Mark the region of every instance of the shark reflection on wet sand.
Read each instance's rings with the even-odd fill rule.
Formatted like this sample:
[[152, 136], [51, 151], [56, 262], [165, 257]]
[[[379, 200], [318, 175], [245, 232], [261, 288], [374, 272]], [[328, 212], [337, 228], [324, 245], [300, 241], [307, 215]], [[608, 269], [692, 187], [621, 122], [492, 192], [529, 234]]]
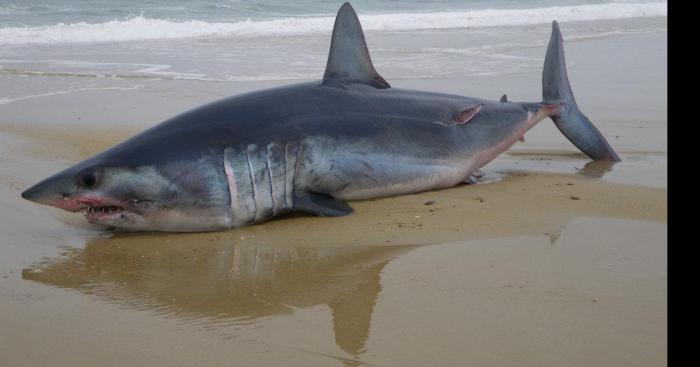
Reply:
[[416, 246], [312, 247], [267, 247], [240, 245], [230, 242], [213, 243], [206, 241], [193, 246], [191, 241], [178, 243], [177, 239], [153, 242], [150, 237], [123, 236], [114, 238], [98, 238], [91, 241], [82, 249], [70, 249], [60, 258], [45, 261], [23, 271], [22, 278], [53, 286], [78, 290], [99, 299], [136, 309], [153, 311], [160, 315], [178, 317], [184, 319], [207, 319], [213, 323], [250, 322], [258, 318], [290, 314], [296, 309], [326, 304], [332, 313], [335, 342], [344, 352], [357, 356], [365, 351], [365, 343], [369, 335], [372, 313], [381, 288], [380, 275], [385, 265], [401, 254], [411, 250]]

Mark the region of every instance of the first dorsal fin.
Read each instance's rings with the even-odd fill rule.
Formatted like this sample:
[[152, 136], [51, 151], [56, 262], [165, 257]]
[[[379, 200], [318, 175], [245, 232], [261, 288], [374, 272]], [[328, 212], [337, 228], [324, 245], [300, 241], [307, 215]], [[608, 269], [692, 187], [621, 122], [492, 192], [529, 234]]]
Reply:
[[340, 9], [336, 17], [326, 69], [323, 79], [325, 84], [336, 81], [343, 82], [350, 82], [366, 84], [381, 89], [391, 88], [389, 84], [377, 73], [373, 66], [365, 40], [362, 28], [356, 13], [349, 3], [345, 3]]

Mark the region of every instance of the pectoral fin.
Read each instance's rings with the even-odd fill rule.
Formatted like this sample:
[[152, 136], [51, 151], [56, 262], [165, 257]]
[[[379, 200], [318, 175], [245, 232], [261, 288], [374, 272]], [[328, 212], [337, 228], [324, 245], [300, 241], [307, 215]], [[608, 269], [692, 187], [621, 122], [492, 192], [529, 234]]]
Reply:
[[353, 212], [353, 209], [343, 201], [334, 198], [328, 195], [309, 192], [296, 195], [293, 200], [295, 210], [303, 211], [317, 216], [336, 217], [348, 215]]

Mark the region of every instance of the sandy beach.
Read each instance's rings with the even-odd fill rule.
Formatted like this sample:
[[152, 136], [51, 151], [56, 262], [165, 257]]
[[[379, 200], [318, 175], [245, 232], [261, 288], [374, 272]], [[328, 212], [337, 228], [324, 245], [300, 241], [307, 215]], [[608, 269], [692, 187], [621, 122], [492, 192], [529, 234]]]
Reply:
[[[667, 358], [667, 184], [666, 17], [563, 23], [571, 83], [579, 105], [607, 137], [624, 161], [617, 164], [590, 161], [564, 138], [550, 121], [541, 122], [519, 143], [485, 168], [485, 182], [411, 195], [351, 203], [356, 213], [343, 218], [321, 218], [295, 214], [238, 230], [197, 234], [116, 233], [86, 225], [80, 217], [23, 201], [18, 194], [29, 185], [184, 110], [232, 94], [316, 78], [324, 68], [328, 36], [307, 35], [294, 38], [294, 51], [284, 36], [252, 49], [259, 39], [232, 47], [224, 68], [239, 62], [245, 71], [226, 81], [217, 72], [209, 49], [221, 48], [223, 40], [203, 40], [185, 46], [202, 54], [201, 64], [166, 57], [180, 78], [125, 68], [106, 78], [93, 69], [113, 56], [107, 44], [96, 44], [80, 66], [55, 61], [76, 58], [77, 46], [10, 47], [0, 51], [0, 304], [0, 353], [4, 366], [171, 366], [175, 365], [450, 366], [664, 366]], [[393, 86], [494, 98], [506, 92], [511, 100], [539, 101], [541, 69], [549, 28], [547, 24], [503, 28], [501, 32], [445, 30], [367, 32], [376, 65]], [[496, 55], [472, 56], [473, 48], [497, 44], [510, 36], [535, 40], [523, 46], [510, 42]], [[147, 43], [115, 46], [134, 57]], [[270, 78], [259, 76], [277, 67], [286, 77]], [[518, 59], [500, 74], [498, 60]], [[426, 61], [419, 58], [439, 49], [440, 57]], [[264, 52], [284, 55], [272, 62]], [[131, 63], [159, 63], [143, 58]], [[176, 43], [160, 43], [164, 50]]]

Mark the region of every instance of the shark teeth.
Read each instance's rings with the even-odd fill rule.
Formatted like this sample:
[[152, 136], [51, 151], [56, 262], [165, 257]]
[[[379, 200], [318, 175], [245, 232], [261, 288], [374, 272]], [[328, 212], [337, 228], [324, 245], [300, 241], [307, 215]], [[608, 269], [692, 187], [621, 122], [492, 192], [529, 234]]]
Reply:
[[88, 206], [80, 209], [79, 211], [86, 215], [105, 214], [110, 214], [123, 212], [124, 208], [117, 206]]

